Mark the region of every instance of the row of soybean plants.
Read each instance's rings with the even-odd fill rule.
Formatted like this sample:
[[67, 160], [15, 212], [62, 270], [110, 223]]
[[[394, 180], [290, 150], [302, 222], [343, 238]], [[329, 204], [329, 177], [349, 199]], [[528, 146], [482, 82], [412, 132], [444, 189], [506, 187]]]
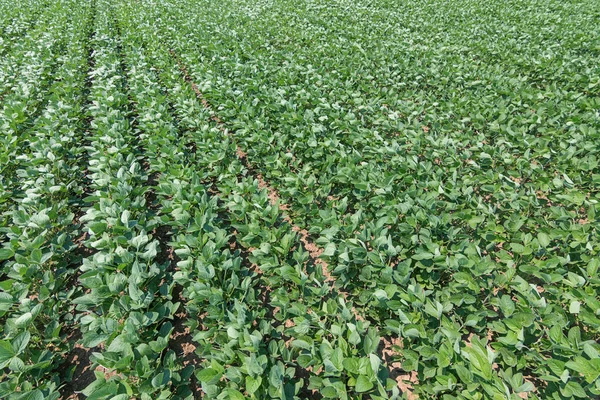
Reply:
[[[596, 211], [598, 198], [598, 124], [594, 91], [598, 78], [594, 11], [589, 4], [517, 4], [520, 14], [497, 3], [452, 2], [464, 12], [449, 12], [450, 4], [424, 0], [395, 11], [393, 3], [377, 6], [335, 2], [275, 2], [263, 3], [226, 2], [215, 5], [193, 2], [147, 7], [144, 16], [162, 26], [158, 34], [180, 55], [195, 81], [247, 153], [252, 164], [274, 183], [293, 208], [293, 217], [309, 227], [339, 281], [382, 329], [403, 339], [405, 348], [398, 356], [404, 370], [419, 372], [418, 391], [456, 396], [516, 396], [524, 391], [540, 397], [558, 392], [567, 397], [597, 393], [598, 302], [594, 295], [598, 282]], [[557, 14], [552, 29], [539, 30], [544, 20]], [[501, 31], [507, 41], [497, 42], [491, 33]], [[476, 32], [483, 40], [472, 40], [466, 32]], [[544, 385], [533, 383], [543, 376]]]
[[65, 338], [69, 336], [73, 317], [68, 303], [75, 290], [70, 285], [77, 261], [74, 241], [78, 234], [75, 216], [83, 191], [80, 180], [82, 156], [80, 145], [84, 120], [85, 84], [88, 67], [88, 25], [92, 10], [90, 2], [59, 1], [43, 14], [38, 21], [41, 26], [25, 36], [7, 58], [15, 63], [15, 80], [4, 98], [1, 119], [3, 133], [2, 166], [2, 244], [0, 248], [1, 277], [0, 294], [0, 367], [4, 373], [0, 387], [0, 398], [58, 399], [61, 382], [57, 371], [69, 346]]
[[192, 371], [203, 392], [211, 398], [299, 398], [321, 391], [330, 397], [347, 398], [372, 390], [374, 399], [399, 395], [376, 353], [380, 341], [377, 332], [353, 313], [339, 292], [331, 290], [296, 234], [277, 206], [271, 204], [265, 190], [259, 189], [257, 180], [236, 157], [236, 144], [210, 116], [184, 75], [169, 46], [158, 36], [148, 15], [133, 6], [118, 2], [122, 33], [135, 45], [127, 53], [136, 55], [142, 64], [145, 59], [155, 73], [147, 73], [145, 86], [158, 106], [165, 100], [167, 107], [147, 116], [158, 126], [154, 130], [172, 132], [170, 141], [161, 140], [154, 145], [166, 154], [179, 155], [177, 161], [168, 168], [157, 161], [158, 183], [157, 196], [162, 202], [160, 222], [170, 228], [171, 245], [178, 261], [172, 278], [182, 289], [183, 316], [195, 351], [184, 371]]
[[166, 272], [168, 264], [162, 260], [159, 238], [153, 232], [157, 226], [151, 202], [154, 186], [150, 179], [155, 158], [159, 157], [148, 145], [149, 133], [160, 138], [164, 131], [149, 132], [150, 126], [146, 121], [146, 102], [152, 101], [143, 87], [143, 66], [137, 65], [136, 61], [126, 57], [127, 47], [119, 33], [111, 5], [108, 1], [98, 1], [91, 44], [93, 49], [93, 66], [89, 100], [90, 131], [85, 144], [89, 192], [85, 200], [89, 205], [80, 219], [85, 237], [83, 244], [90, 254], [82, 260], [78, 282], [84, 291], [71, 301], [81, 334], [78, 344], [91, 353], [90, 363], [96, 379], [81, 392], [87, 397], [97, 399], [168, 398], [171, 381], [176, 386], [179, 376], [170, 372], [177, 356], [168, 349], [168, 339], [173, 326], [167, 321], [172, 318], [179, 305], [172, 301], [172, 285]]
[[[22, 160], [28, 152], [29, 135], [33, 124], [44, 108], [47, 99], [47, 91], [53, 80], [53, 75], [64, 59], [58, 56], [65, 54], [65, 31], [71, 24], [68, 20], [64, 2], [58, 2], [49, 7], [38, 11], [39, 17], [35, 18], [31, 7], [23, 5], [21, 17], [15, 17], [7, 30], [14, 30], [14, 34], [6, 34], [7, 45], [0, 61], [0, 126], [3, 132], [3, 140], [0, 146], [0, 214], [4, 214], [14, 203], [12, 199], [19, 190], [19, 177], [17, 171]], [[7, 44], [12, 40], [12, 46]]]

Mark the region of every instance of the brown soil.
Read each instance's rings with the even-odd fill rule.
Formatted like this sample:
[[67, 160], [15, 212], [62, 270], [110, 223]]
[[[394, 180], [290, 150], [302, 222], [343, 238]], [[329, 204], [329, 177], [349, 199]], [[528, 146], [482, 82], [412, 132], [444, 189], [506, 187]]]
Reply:
[[[186, 311], [182, 311], [176, 315], [173, 324], [174, 328], [169, 342], [169, 346], [176, 354], [181, 361], [183, 366], [193, 365], [194, 369], [200, 368], [199, 367], [201, 359], [195, 352], [197, 343], [195, 343], [189, 327], [183, 323], [190, 318]], [[192, 392], [195, 398], [199, 398], [205, 396], [194, 374], [190, 375], [189, 388]], [[181, 290], [176, 293], [176, 301], [181, 301], [182, 299], [180, 294]], [[200, 316], [200, 320], [204, 317]]]
[[[63, 362], [57, 371], [60, 376], [62, 381], [67, 383], [60, 389], [61, 396], [60, 399], [85, 399], [84, 395], [79, 393], [95, 380], [94, 370], [91, 369], [92, 363], [90, 357], [94, 350], [85, 348], [78, 343], [75, 343], [74, 347], [66, 356]], [[71, 366], [75, 366], [71, 381], [66, 382], [66, 376]], [[82, 335], [78, 332], [71, 335], [66, 339], [75, 338], [79, 341]]]
[[397, 382], [397, 385], [401, 393], [405, 393], [408, 399], [412, 400], [418, 398], [413, 392], [414, 386], [419, 384], [418, 375], [416, 371], [403, 371], [401, 362], [397, 361], [397, 359], [401, 354], [401, 350], [403, 347], [403, 343], [401, 338], [385, 337], [381, 337], [380, 350], [384, 364], [388, 370], [389, 377]]

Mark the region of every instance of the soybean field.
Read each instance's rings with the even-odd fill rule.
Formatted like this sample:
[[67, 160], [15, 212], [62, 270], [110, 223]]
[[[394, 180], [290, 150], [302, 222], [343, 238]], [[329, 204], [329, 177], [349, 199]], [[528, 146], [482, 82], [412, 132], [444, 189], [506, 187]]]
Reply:
[[600, 0], [0, 0], [0, 398], [9, 400], [312, 399], [600, 399]]

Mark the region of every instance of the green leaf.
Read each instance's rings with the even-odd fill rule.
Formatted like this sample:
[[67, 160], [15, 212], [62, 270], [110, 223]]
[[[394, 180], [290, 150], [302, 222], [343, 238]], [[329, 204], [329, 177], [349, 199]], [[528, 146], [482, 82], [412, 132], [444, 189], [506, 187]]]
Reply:
[[0, 261], [3, 261], [11, 258], [14, 254], [13, 250], [9, 248], [0, 248]]
[[510, 317], [513, 313], [515, 309], [515, 305], [510, 296], [504, 294], [500, 300], [500, 306], [503, 313], [506, 317]]
[[160, 373], [155, 376], [152, 380], [152, 386], [156, 388], [160, 388], [166, 386], [169, 382], [171, 378], [171, 375], [170, 370], [165, 369]]
[[328, 243], [324, 250], [321, 256], [330, 257], [334, 256], [336, 251], [336, 247], [335, 244], [331, 243]]
[[30, 340], [31, 335], [30, 334], [30, 333], [26, 331], [20, 334], [14, 338], [12, 342], [12, 346], [15, 352], [15, 354], [21, 354], [25, 349]]
[[418, 252], [411, 257], [412, 259], [420, 261], [421, 260], [428, 260], [433, 258], [434, 256], [432, 253], [428, 252]]
[[458, 364], [457, 363], [454, 367], [459, 377], [463, 383], [468, 383], [472, 382], [473, 378], [473, 376], [470, 370], [462, 365]]
[[331, 355], [330, 360], [335, 367], [338, 371], [342, 371], [343, 369], [343, 361], [344, 359], [342, 350], [340, 348], [336, 348]]
[[235, 389], [231, 388], [230, 387], [227, 391], [227, 393], [230, 399], [235, 400], [243, 400], [247, 399], [245, 397], [242, 393]]
[[110, 400], [129, 400], [131, 399], [131, 395], [125, 394], [118, 394], [118, 395], [111, 397]]
[[588, 383], [593, 383], [600, 375], [600, 359], [586, 360], [585, 358], [578, 356], [574, 360], [566, 362], [565, 366], [583, 375], [585, 379]]
[[572, 380], [570, 380], [565, 386], [564, 388], [561, 388], [561, 392], [562, 392], [564, 396], [569, 397], [574, 396], [580, 398], [588, 398], [588, 396], [585, 391], [581, 386], [581, 385], [576, 382]]
[[10, 360], [9, 365], [9, 369], [12, 371], [16, 372], [20, 372], [24, 370], [25, 366], [24, 362], [19, 357], [15, 356]]
[[26, 312], [15, 320], [15, 325], [18, 327], [23, 327], [30, 323], [33, 318], [31, 312]]
[[549, 235], [543, 232], [539, 232], [537, 236], [538, 241], [541, 247], [546, 248], [550, 243], [550, 239]]
[[589, 262], [587, 267], [586, 270], [589, 276], [596, 276], [597, 273], [600, 266], [600, 258], [595, 257], [597, 258], [592, 258]]
[[16, 352], [15, 352], [13, 347], [10, 342], [6, 341], [0, 341], [0, 368], [4, 368], [7, 365], [9, 360], [16, 355]]
[[562, 330], [562, 328], [558, 325], [554, 325], [549, 331], [549, 335], [550, 339], [556, 343], [560, 343], [564, 336]]
[[361, 342], [361, 338], [359, 333], [355, 330], [352, 330], [349, 335], [348, 340], [351, 344], [356, 345], [357, 345]]
[[570, 303], [569, 312], [572, 314], [579, 314], [580, 310], [580, 305], [582, 304], [578, 301], [573, 301]]
[[312, 346], [307, 341], [298, 339], [296, 339], [291, 343], [292, 347], [304, 349], [308, 350], [312, 349]]
[[38, 389], [31, 391], [22, 395], [17, 398], [20, 400], [43, 400], [45, 399], [44, 395], [42, 391]]
[[322, 394], [324, 398], [339, 398], [336, 388], [332, 386], [328, 386], [321, 389], [321, 394]]
[[255, 378], [254, 378], [248, 375], [245, 379], [246, 385], [246, 391], [250, 394], [252, 394], [256, 392], [260, 387], [262, 383], [262, 379], [259, 375]]
[[312, 355], [304, 354], [302, 354], [298, 356], [297, 361], [299, 365], [303, 368], [308, 368], [314, 360]]
[[235, 327], [231, 326], [227, 328], [227, 333], [230, 338], [235, 339], [239, 337], [239, 333]]
[[367, 392], [371, 390], [374, 386], [372, 382], [365, 376], [363, 375], [359, 375], [356, 381], [355, 390], [356, 392], [361, 393]]
[[209, 384], [214, 384], [218, 382], [222, 375], [222, 372], [221, 372], [209, 367], [201, 370], [196, 373], [196, 376], [199, 381], [204, 384], [211, 385]]

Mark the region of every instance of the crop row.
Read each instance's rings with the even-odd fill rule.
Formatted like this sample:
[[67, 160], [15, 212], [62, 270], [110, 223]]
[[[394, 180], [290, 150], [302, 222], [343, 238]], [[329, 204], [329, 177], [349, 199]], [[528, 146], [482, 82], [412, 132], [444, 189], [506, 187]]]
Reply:
[[2, 157], [11, 163], [2, 161], [2, 233], [4, 245], [0, 250], [0, 260], [3, 260], [1, 301], [2, 331], [0, 367], [10, 372], [0, 386], [0, 396], [4, 398], [38, 398], [58, 399], [61, 382], [56, 370], [71, 345], [65, 342], [73, 316], [69, 306], [74, 290], [71, 285], [79, 261], [75, 241], [78, 235], [76, 210], [82, 204], [81, 169], [82, 153], [79, 143], [83, 137], [81, 108], [85, 102], [85, 83], [88, 65], [88, 23], [91, 11], [90, 2], [63, 2], [42, 13], [40, 20], [52, 25], [26, 35], [8, 59], [20, 67], [10, 90], [3, 99], [2, 124], [5, 137]]

